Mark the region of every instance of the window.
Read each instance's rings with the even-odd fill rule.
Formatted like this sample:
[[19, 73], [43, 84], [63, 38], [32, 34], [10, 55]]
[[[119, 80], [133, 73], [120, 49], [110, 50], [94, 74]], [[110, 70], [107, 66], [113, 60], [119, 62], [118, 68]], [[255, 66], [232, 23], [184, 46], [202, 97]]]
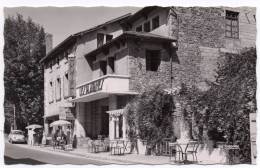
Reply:
[[153, 30], [159, 27], [159, 16], [157, 16], [153, 18], [152, 21], [152, 30]]
[[145, 23], [144, 24], [144, 32], [150, 32], [150, 21], [149, 21]]
[[238, 18], [239, 14], [238, 12], [226, 11], [226, 28], [225, 35], [226, 37], [235, 38], [239, 38], [239, 29]]
[[60, 62], [60, 59], [58, 55], [56, 59], [56, 63], [59, 67], [60, 63], [59, 65]]
[[114, 35], [111, 35], [107, 34], [106, 37], [106, 43], [112, 40], [113, 36]]
[[53, 67], [52, 62], [53, 61], [50, 61], [49, 65], [51, 72], [52, 70], [52, 65]]
[[63, 86], [63, 90], [64, 98], [68, 98], [69, 96], [69, 84], [68, 73], [66, 72], [64, 76]]
[[161, 61], [160, 54], [160, 50], [146, 50], [146, 70], [149, 71], [157, 71], [159, 67]]
[[106, 66], [107, 68], [107, 62], [105, 61], [101, 61], [99, 62], [100, 64], [100, 76], [106, 75], [107, 73]]
[[143, 30], [141, 29], [143, 29], [141, 24], [140, 26], [136, 27], [136, 32], [142, 32]]
[[68, 51], [65, 51], [64, 53], [64, 57], [67, 63], [68, 59]]
[[57, 101], [61, 100], [61, 79], [59, 78], [57, 78], [56, 85], [56, 99]]
[[111, 74], [115, 72], [114, 67], [115, 62], [115, 58], [114, 57], [110, 57], [108, 58], [108, 62], [109, 72], [107, 72]]
[[98, 33], [97, 36], [97, 47], [99, 47], [103, 45], [104, 43], [104, 34], [102, 33]]
[[53, 83], [51, 80], [49, 83], [49, 103], [52, 103], [53, 101], [53, 96], [54, 92], [52, 91], [54, 91], [53, 87]]

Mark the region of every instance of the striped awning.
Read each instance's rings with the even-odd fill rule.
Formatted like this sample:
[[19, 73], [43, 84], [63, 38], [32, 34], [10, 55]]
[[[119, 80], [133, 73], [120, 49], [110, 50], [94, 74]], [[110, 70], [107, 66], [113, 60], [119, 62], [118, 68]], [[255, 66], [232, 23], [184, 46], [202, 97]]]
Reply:
[[108, 111], [107, 112], [109, 115], [117, 117], [124, 114], [125, 110], [123, 109], [118, 109], [114, 110]]

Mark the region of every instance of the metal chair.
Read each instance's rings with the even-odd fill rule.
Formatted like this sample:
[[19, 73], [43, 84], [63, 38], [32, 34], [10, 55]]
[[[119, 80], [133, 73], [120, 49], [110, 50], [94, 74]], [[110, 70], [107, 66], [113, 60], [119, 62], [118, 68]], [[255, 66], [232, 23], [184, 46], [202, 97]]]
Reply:
[[125, 148], [124, 141], [122, 140], [119, 140], [115, 141], [111, 141], [110, 146], [111, 151], [111, 155], [123, 155], [125, 150]]
[[177, 158], [178, 158], [178, 162], [179, 164], [182, 160], [183, 162], [184, 156], [185, 152], [184, 154], [182, 147], [176, 142], [171, 142], [169, 143], [170, 153], [170, 162], [171, 160], [171, 159], [174, 155], [175, 161], [176, 162], [177, 162]]
[[189, 142], [186, 148], [184, 154], [186, 158], [188, 154], [191, 154], [193, 158], [193, 163], [195, 160], [195, 162], [199, 161], [197, 159], [197, 152], [199, 145], [198, 141], [189, 141]]

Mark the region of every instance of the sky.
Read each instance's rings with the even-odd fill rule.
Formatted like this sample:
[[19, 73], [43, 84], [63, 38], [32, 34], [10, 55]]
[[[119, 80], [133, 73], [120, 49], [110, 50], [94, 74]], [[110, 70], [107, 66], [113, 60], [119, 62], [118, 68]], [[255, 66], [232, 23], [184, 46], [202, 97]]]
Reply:
[[54, 47], [61, 42], [70, 35], [90, 28], [97, 25], [105, 22], [112, 19], [128, 13], [134, 13], [141, 8], [135, 7], [37, 7], [15, 7], [13, 8], [4, 8], [4, 16], [6, 17], [10, 16], [14, 16], [18, 13], [24, 16], [24, 19], [31, 17], [34, 22], [44, 27], [45, 31], [53, 35], [53, 47]]

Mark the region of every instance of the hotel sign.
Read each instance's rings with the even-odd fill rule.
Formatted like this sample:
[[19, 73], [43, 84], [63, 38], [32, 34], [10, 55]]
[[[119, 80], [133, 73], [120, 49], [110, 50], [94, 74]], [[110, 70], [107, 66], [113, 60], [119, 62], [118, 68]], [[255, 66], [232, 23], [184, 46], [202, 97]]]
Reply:
[[84, 85], [79, 88], [79, 95], [81, 96], [88, 95], [88, 94], [102, 90], [104, 79], [100, 79], [95, 81], [94, 81], [90, 83]]

